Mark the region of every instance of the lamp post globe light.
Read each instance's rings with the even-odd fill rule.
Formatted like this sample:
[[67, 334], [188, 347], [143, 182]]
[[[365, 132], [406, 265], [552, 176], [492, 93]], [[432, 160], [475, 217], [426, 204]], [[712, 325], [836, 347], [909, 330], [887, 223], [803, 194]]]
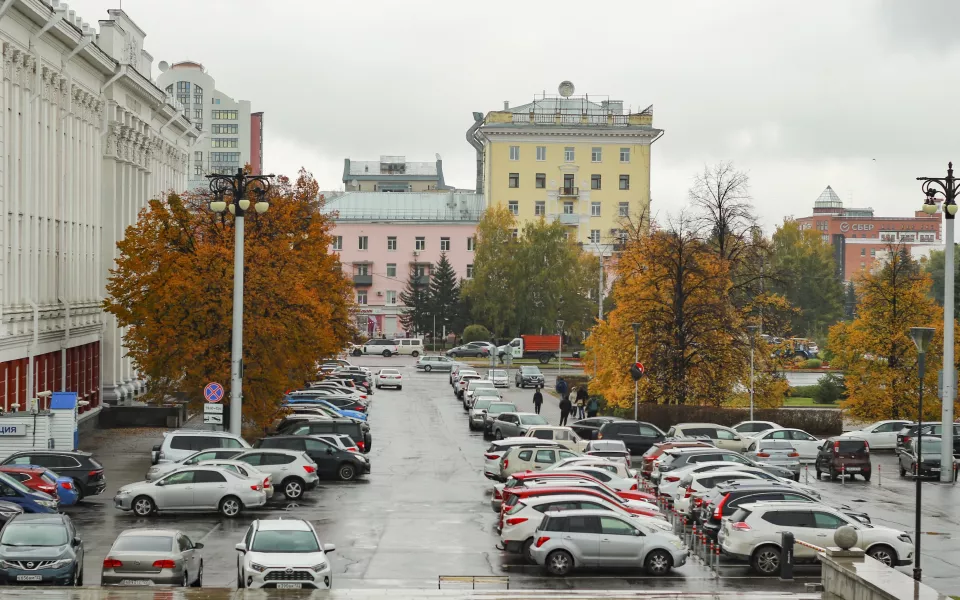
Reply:
[[215, 174], [206, 176], [210, 181], [209, 185], [213, 198], [209, 204], [209, 209], [222, 215], [226, 209], [234, 216], [235, 240], [232, 333], [230, 398], [230, 433], [240, 436], [242, 427], [242, 369], [244, 258], [244, 231], [245, 213], [251, 208], [250, 193], [255, 196], [254, 210], [259, 214], [266, 213], [270, 206], [265, 197], [271, 186], [270, 181], [275, 175], [247, 175], [241, 168], [234, 175]]
[[[910, 334], [918, 350], [919, 385], [917, 445], [916, 461], [917, 465], [915, 476], [916, 485], [915, 528], [915, 540], [913, 576], [916, 581], [921, 581], [920, 553], [921, 549], [921, 509], [922, 505], [921, 498], [921, 469], [923, 452], [922, 445], [923, 393], [923, 380], [925, 372], [925, 356], [934, 332], [934, 328], [922, 327], [914, 327], [910, 329]], [[951, 456], [949, 461], [941, 464], [951, 465], [953, 460]], [[945, 439], [952, 436], [944, 435], [941, 439]]]
[[[954, 177], [952, 162], [948, 162], [947, 176], [942, 178], [918, 177], [917, 180], [922, 181], [921, 187], [925, 195], [925, 200], [921, 210], [927, 214], [934, 215], [938, 212], [937, 200], [942, 199], [941, 209], [945, 220], [945, 250], [944, 291], [943, 308], [944, 316], [943, 375], [941, 420], [945, 425], [954, 421], [953, 406], [957, 391], [956, 387], [954, 345], [954, 310], [955, 218], [959, 208], [956, 202], [958, 187], [958, 179]], [[953, 450], [953, 437], [949, 435], [942, 436], [941, 459], [943, 465], [952, 464]], [[945, 468], [941, 470], [940, 478], [942, 482], [952, 482], [954, 477], [954, 470]]]

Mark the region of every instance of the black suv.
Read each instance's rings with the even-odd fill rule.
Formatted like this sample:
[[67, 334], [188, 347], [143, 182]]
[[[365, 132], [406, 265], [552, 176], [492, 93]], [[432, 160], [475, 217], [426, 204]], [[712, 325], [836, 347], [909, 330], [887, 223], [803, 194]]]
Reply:
[[13, 585], [58, 585], [83, 586], [83, 567], [84, 549], [70, 518], [61, 514], [19, 514], [10, 519], [0, 532], [0, 584]]
[[38, 450], [34, 449], [21, 451], [10, 455], [0, 465], [35, 465], [45, 467], [61, 476], [65, 476], [73, 478], [78, 488], [79, 498], [101, 494], [107, 486], [103, 467], [90, 453], [78, 451]]
[[607, 423], [623, 421], [626, 420], [620, 417], [608, 416], [599, 416], [575, 421], [570, 427], [582, 438], [586, 440], [598, 439], [597, 436], [601, 427]]
[[328, 420], [315, 420], [306, 422], [292, 423], [279, 428], [275, 436], [295, 436], [312, 435], [324, 433], [340, 433], [349, 435], [363, 453], [368, 453], [372, 445], [372, 437], [369, 426], [350, 419], [332, 419]]
[[263, 439], [257, 444], [257, 448], [274, 448], [299, 451], [305, 452], [317, 465], [317, 473], [319, 477], [330, 478], [337, 477], [342, 480], [351, 480], [362, 474], [369, 474], [371, 467], [369, 459], [356, 453], [344, 450], [322, 438], [305, 435], [291, 435], [289, 436], [276, 436]]
[[624, 442], [631, 455], [642, 455], [654, 444], [664, 441], [664, 433], [655, 426], [649, 423], [626, 420], [605, 423], [600, 426], [595, 439], [602, 440], [619, 440]]
[[516, 371], [515, 382], [516, 387], [525, 388], [529, 385], [535, 387], [544, 387], [544, 378], [542, 373], [537, 366], [522, 366]]

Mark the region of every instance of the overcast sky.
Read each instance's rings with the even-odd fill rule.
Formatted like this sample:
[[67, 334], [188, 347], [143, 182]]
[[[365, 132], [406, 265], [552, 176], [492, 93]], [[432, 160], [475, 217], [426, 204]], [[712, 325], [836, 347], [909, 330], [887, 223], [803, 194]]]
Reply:
[[[374, 160], [383, 154], [430, 161], [439, 152], [448, 184], [474, 188], [474, 153], [463, 137], [473, 113], [529, 102], [537, 92], [555, 93], [559, 81], [570, 79], [579, 93], [611, 96], [636, 110], [654, 105], [654, 125], [666, 133], [653, 147], [652, 192], [654, 213], [684, 203], [693, 173], [707, 165], [727, 159], [750, 174], [755, 205], [767, 230], [788, 215], [805, 216], [828, 183], [848, 206], [872, 206], [880, 217], [911, 214], [923, 202], [915, 176], [943, 176], [948, 160], [960, 158], [956, 141], [960, 79], [960, 2], [953, 0], [823, 0], [794, 3], [767, 0], [570, 2], [560, 1], [467, 3], [461, 0], [319, 0], [122, 0], [122, 7], [147, 34], [145, 49], [159, 61], [195, 60], [203, 63], [223, 93], [252, 102], [253, 111], [265, 111], [265, 169], [292, 175], [302, 165], [315, 174], [324, 190], [340, 188], [343, 158]], [[119, 7], [121, 0], [69, 0], [70, 7], [91, 24], [107, 17], [106, 9]]]

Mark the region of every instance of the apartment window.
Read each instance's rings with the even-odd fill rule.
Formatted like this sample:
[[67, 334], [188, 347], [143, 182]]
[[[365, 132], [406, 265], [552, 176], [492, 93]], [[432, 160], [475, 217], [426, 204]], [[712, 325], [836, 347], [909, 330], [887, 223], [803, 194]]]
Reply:
[[367, 305], [367, 290], [357, 290], [357, 305]]
[[238, 148], [238, 138], [211, 138], [211, 148]]
[[861, 249], [861, 256], [865, 256], [866, 254], [866, 249], [862, 248]]
[[591, 158], [592, 162], [597, 163], [602, 162], [602, 147], [593, 147], [591, 153]]
[[469, 263], [466, 267], [466, 279], [472, 279], [474, 275], [474, 265]]
[[514, 200], [512, 200], [508, 202], [508, 208], [511, 214], [515, 216], [518, 215], [518, 201]]
[[574, 147], [565, 147], [564, 152], [564, 158], [565, 162], [574, 162], [575, 158], [575, 151]]
[[212, 120], [238, 120], [238, 110], [212, 110]]
[[518, 161], [520, 157], [520, 146], [509, 146], [509, 159], [512, 161]]
[[876, 255], [876, 251], [875, 249], [871, 249], [870, 251], [870, 255], [871, 257], [875, 257]]
[[201, 86], [195, 85], [194, 88], [194, 102], [197, 104], [202, 104], [203, 100], [203, 90]]
[[545, 201], [535, 201], [535, 216], [541, 216], [545, 215]]
[[202, 119], [202, 109], [194, 109], [194, 118], [195, 120]]
[[419, 264], [414, 266], [414, 277], [423, 277], [428, 275], [427, 270], [427, 265]]
[[450, 238], [448, 237], [441, 237], [440, 243], [440, 247], [441, 251], [449, 251], [450, 249]]
[[387, 241], [387, 251], [395, 251], [397, 248], [397, 236], [388, 236]]
[[591, 190], [601, 190], [601, 174], [592, 174], [591, 177]]
[[425, 250], [426, 245], [425, 241], [425, 237], [415, 237], [415, 248], [417, 251], [421, 251]]
[[597, 217], [601, 216], [601, 206], [600, 202], [591, 202], [591, 217]]
[[467, 251], [474, 251], [475, 247], [475, 237], [471, 236], [467, 238]]
[[546, 177], [544, 173], [537, 173], [535, 180], [535, 187], [538, 189], [544, 189], [546, 186]]
[[218, 125], [212, 125], [211, 130], [211, 134], [238, 134], [238, 125], [234, 124], [220, 124]]
[[170, 95], [174, 94], [173, 93], [173, 83], [165, 88], [166, 93]]
[[195, 151], [195, 160], [198, 161], [202, 161], [203, 159], [203, 152], [201, 151]]
[[[177, 99], [181, 104], [188, 105], [189, 103], [189, 94], [177, 94]], [[185, 111], [185, 116], [187, 116], [186, 112]]]
[[573, 202], [571, 201], [565, 201], [563, 204], [563, 214], [573, 214], [574, 210], [573, 209]]
[[546, 146], [536, 146], [536, 161], [546, 161]]
[[369, 265], [365, 263], [363, 264], [356, 265], [356, 275], [362, 275], [364, 276], [369, 275]]
[[195, 175], [202, 175], [204, 174], [202, 164], [195, 164]]
[[518, 229], [515, 228], [511, 230], [511, 235], [514, 240], [517, 240], [519, 236], [519, 233]]
[[619, 180], [619, 190], [629, 190], [629, 175], [620, 175]]
[[386, 277], [396, 277], [397, 273], [397, 267], [396, 263], [387, 263], [386, 268]]
[[592, 243], [600, 243], [600, 229], [594, 229], [590, 230], [589, 241]]
[[630, 163], [630, 150], [629, 146], [624, 148], [620, 148], [620, 163]]
[[240, 152], [210, 152], [210, 159], [211, 163], [232, 163], [239, 164], [240, 156]]
[[629, 217], [629, 202], [620, 202], [619, 205], [618, 217]]
[[180, 92], [184, 92], [189, 93], [190, 89], [190, 82], [180, 81], [178, 82], [177, 83], [177, 91]]
[[211, 104], [215, 105], [219, 105], [220, 103], [220, 99], [218, 98], [211, 98]]
[[397, 292], [394, 290], [387, 290], [385, 294], [386, 294], [386, 304], [391, 306], [397, 304]]
[[509, 181], [508, 188], [519, 188], [519, 173], [509, 173]]
[[359, 250], [367, 250], [368, 248], [368, 237], [366, 236], [359, 236], [358, 242], [358, 246]]
[[333, 241], [333, 247], [332, 245], [333, 250], [338, 251], [342, 250], [343, 246], [343, 240], [342, 236], [334, 236]]

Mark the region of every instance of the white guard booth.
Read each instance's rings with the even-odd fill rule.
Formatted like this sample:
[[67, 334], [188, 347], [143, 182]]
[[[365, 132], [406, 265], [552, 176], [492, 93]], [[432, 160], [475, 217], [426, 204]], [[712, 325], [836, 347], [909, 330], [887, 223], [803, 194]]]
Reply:
[[77, 421], [77, 394], [73, 392], [53, 393], [49, 410], [25, 411], [0, 414], [0, 461], [17, 451], [35, 449], [52, 449], [75, 450], [78, 444]]

